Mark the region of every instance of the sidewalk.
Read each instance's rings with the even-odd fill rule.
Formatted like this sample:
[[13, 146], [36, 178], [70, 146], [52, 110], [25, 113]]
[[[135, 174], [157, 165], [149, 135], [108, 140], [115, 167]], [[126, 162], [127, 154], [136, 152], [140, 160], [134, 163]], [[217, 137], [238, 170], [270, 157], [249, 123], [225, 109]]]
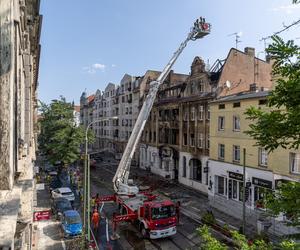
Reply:
[[[33, 225], [36, 229], [34, 239], [35, 237], [35, 243], [34, 250], [52, 250], [50, 249], [61, 250], [66, 249], [65, 244], [61, 236], [60, 231], [60, 223], [57, 221], [51, 219], [49, 220], [39, 221], [35, 221]], [[46, 211], [51, 209], [51, 200], [50, 193], [47, 186], [44, 190], [37, 190], [36, 204], [38, 204], [34, 207], [34, 211]]]

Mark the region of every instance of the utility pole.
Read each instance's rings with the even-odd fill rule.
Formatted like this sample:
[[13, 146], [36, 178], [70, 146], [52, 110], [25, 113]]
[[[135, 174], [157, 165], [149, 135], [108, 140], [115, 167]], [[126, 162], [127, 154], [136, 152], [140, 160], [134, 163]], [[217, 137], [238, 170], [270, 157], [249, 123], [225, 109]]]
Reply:
[[246, 189], [246, 180], [245, 182], [246, 176], [246, 148], [243, 148], [243, 219], [242, 232], [245, 236], [246, 217], [246, 197], [245, 193]]

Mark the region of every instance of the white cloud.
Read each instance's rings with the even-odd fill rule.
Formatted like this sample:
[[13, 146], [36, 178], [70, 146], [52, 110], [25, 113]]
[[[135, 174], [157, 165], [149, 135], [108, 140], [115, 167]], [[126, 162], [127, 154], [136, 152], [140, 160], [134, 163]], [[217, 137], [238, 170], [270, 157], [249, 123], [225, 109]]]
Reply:
[[116, 64], [112, 64], [111, 67], [113, 68], [117, 66]]
[[106, 67], [106, 65], [98, 63], [96, 63], [91, 66], [95, 69], [97, 69], [104, 70]]
[[103, 73], [106, 67], [106, 65], [99, 63], [95, 63], [90, 66], [86, 66], [82, 68], [84, 72], [91, 74], [93, 74], [97, 72], [98, 71], [102, 71]]
[[300, 9], [300, 5], [298, 4], [299, 5], [294, 4], [291, 4], [287, 5], [282, 5], [271, 9], [271, 11], [277, 12], [282, 11], [283, 11], [287, 14], [289, 14], [293, 13], [296, 9]]

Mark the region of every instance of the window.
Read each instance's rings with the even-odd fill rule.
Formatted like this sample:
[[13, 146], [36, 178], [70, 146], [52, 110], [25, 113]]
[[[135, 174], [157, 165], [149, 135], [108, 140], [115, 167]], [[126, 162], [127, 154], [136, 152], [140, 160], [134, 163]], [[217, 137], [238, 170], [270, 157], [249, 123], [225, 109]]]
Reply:
[[263, 99], [259, 100], [259, 105], [266, 105], [267, 103], [267, 99]]
[[193, 148], [195, 145], [195, 138], [194, 134], [190, 134], [190, 143]]
[[290, 171], [293, 173], [300, 174], [300, 153], [290, 153]]
[[190, 161], [192, 173], [193, 173], [192, 175], [192, 179], [197, 181], [202, 182], [202, 164], [200, 160], [198, 159], [191, 159]]
[[207, 120], [210, 120], [210, 107], [208, 105], [207, 114]]
[[228, 184], [228, 198], [240, 201], [244, 200], [243, 199], [243, 183], [239, 181], [233, 179], [229, 179]]
[[204, 92], [204, 87], [203, 82], [201, 79], [198, 86], [199, 86], [199, 92]]
[[236, 162], [240, 162], [240, 146], [234, 145], [233, 146], [233, 161]]
[[218, 147], [218, 157], [220, 160], [224, 160], [225, 154], [225, 145], [223, 144], [219, 144]]
[[262, 166], [267, 166], [268, 162], [268, 155], [267, 151], [263, 148], [259, 148], [259, 165]]
[[199, 148], [203, 148], [203, 133], [198, 133], [198, 146]]
[[191, 110], [191, 120], [194, 121], [195, 119], [195, 107], [192, 107]]
[[216, 188], [215, 193], [222, 195], [226, 195], [227, 192], [226, 191], [227, 179], [225, 177], [219, 176], [215, 176], [215, 178]]
[[183, 156], [183, 168], [182, 177], [186, 177], [186, 158], [187, 157]]
[[210, 147], [210, 138], [208, 134], [206, 144], [206, 148], [209, 149]]
[[219, 109], [225, 109], [225, 104], [219, 104]]
[[233, 116], [233, 130], [236, 131], [240, 131], [240, 117], [238, 116]]
[[198, 118], [199, 120], [203, 120], [203, 113], [204, 109], [203, 105], [199, 105], [198, 110]]
[[233, 104], [233, 108], [240, 107], [240, 102], [236, 102], [234, 103]]
[[265, 208], [264, 199], [265, 201], [265, 194], [271, 192], [271, 190], [270, 189], [257, 186], [254, 186], [254, 201], [256, 208], [263, 209]]
[[184, 116], [183, 120], [186, 121], [188, 120], [188, 113], [186, 109], [184, 109]]
[[183, 140], [183, 145], [187, 145], [187, 135], [188, 134], [184, 133]]
[[218, 128], [219, 132], [220, 130], [224, 130], [225, 124], [225, 117], [221, 116], [219, 116], [218, 119]]

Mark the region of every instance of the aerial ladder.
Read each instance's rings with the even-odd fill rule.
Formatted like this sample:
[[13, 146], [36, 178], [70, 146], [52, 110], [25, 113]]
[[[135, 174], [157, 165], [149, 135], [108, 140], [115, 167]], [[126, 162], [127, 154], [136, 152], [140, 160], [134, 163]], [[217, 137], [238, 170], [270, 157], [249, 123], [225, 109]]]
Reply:
[[194, 41], [200, 39], [209, 34], [211, 29], [211, 25], [204, 20], [206, 19], [201, 17], [195, 21], [193, 26], [188, 34], [186, 39], [181, 43], [178, 49], [174, 54], [161, 73], [158, 78], [150, 83], [150, 87], [134, 126], [132, 132], [125, 149], [115, 175], [113, 179], [113, 184], [116, 194], [123, 195], [134, 195], [140, 192], [138, 188], [129, 177], [131, 161], [141, 136], [143, 130], [149, 116], [159, 88], [164, 81], [168, 75], [173, 65], [186, 46], [189, 41]]

